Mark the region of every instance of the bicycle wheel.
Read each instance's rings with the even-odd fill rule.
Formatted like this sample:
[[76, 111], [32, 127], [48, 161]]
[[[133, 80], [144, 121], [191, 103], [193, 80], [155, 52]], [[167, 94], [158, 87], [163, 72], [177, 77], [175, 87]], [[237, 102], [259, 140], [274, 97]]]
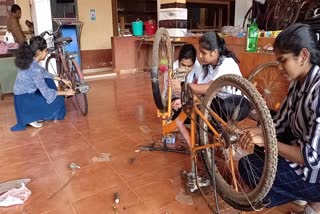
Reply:
[[[74, 91], [75, 89], [75, 94], [74, 96], [81, 113], [85, 116], [88, 112], [88, 104], [87, 95], [84, 91], [83, 93], [82, 87], [87, 87], [87, 85], [85, 84], [83, 79], [81, 79], [77, 71], [77, 66], [75, 61], [73, 60], [69, 60], [70, 72], [70, 77], [73, 87]], [[81, 70], [78, 72], [82, 72]]]
[[270, 62], [263, 64], [259, 66], [249, 75], [248, 80], [253, 83], [260, 93], [266, 102], [269, 109], [276, 111], [278, 111], [282, 102], [287, 94], [290, 83], [284, 75], [279, 69], [279, 63], [275, 61], [274, 62]]
[[246, 29], [247, 24], [251, 23], [252, 21], [252, 6], [251, 6], [246, 13], [244, 17], [243, 23], [242, 26], [243, 29]]
[[56, 57], [56, 55], [55, 54], [51, 54], [47, 59], [45, 65], [46, 70], [53, 73], [58, 76], [61, 72], [60, 73], [61, 69], [61, 66], [59, 62], [57, 62]]
[[310, 2], [309, 6], [308, 4], [308, 9], [306, 11], [303, 22], [312, 25], [310, 24], [315, 24], [319, 23], [320, 17], [320, 2], [316, 1], [314, 2]]
[[[56, 59], [56, 55], [53, 52], [47, 59], [45, 64], [46, 68], [46, 70], [53, 74], [62, 78], [70, 80], [70, 76], [69, 78], [66, 73], [60, 60], [59, 61]], [[64, 90], [67, 89], [66, 84], [65, 86], [62, 82], [58, 82], [58, 88], [59, 86], [60, 90]]]
[[171, 43], [170, 38], [168, 32], [165, 28], [158, 29], [154, 39], [152, 57], [152, 65], [151, 78], [153, 97], [158, 110], [165, 112], [168, 110], [168, 87], [167, 83], [169, 78], [168, 71], [172, 68]]
[[296, 3], [292, 3], [294, 4], [287, 5], [281, 9], [285, 10], [284, 11], [283, 15], [281, 18], [282, 21], [278, 23], [277, 29], [284, 29], [295, 23], [296, 23], [297, 20], [300, 14], [300, 8], [298, 4]]
[[[203, 150], [204, 162], [209, 175], [215, 184], [217, 192], [229, 205], [236, 209], [245, 211], [263, 209], [262, 199], [266, 196], [270, 189], [274, 180], [277, 166], [277, 142], [273, 123], [268, 109], [262, 97], [252, 84], [247, 80], [241, 77], [234, 75], [224, 75], [213, 82], [207, 92], [203, 100], [201, 108], [202, 113], [205, 117], [215, 128], [219, 132], [219, 136], [213, 136], [207, 125], [204, 121], [200, 121], [200, 144], [205, 145], [219, 142], [220, 146], [210, 149]], [[250, 154], [241, 150], [238, 140], [243, 130], [247, 130], [253, 128], [257, 129], [258, 123], [261, 128], [259, 132], [263, 137], [264, 141], [264, 149], [256, 150]], [[257, 157], [259, 161], [263, 157], [261, 172], [251, 164], [251, 157]], [[219, 122], [213, 115], [212, 111], [218, 114], [226, 123]], [[241, 176], [244, 172], [248, 173], [248, 180]], [[258, 121], [252, 119], [250, 115], [254, 113]], [[242, 166], [246, 166], [244, 171]]]
[[285, 2], [280, 3], [280, 2], [274, 6], [267, 15], [265, 28], [269, 31], [276, 30], [280, 30], [284, 29], [293, 24], [296, 22], [299, 16], [300, 12], [300, 6], [295, 3], [289, 4]]
[[279, 4], [281, 3], [277, 3], [277, 4], [271, 7], [267, 13], [265, 20], [265, 30], [268, 31], [274, 30], [276, 29], [276, 25], [280, 18], [280, 15], [278, 11], [279, 11], [280, 6]]

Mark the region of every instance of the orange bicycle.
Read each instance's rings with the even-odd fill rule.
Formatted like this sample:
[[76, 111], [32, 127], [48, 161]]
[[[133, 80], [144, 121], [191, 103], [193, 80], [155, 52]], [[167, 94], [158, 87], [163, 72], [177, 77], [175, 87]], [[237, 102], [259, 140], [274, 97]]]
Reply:
[[[81, 69], [79, 65], [76, 60], [78, 53], [76, 52], [69, 52], [64, 49], [65, 46], [72, 42], [72, 38], [68, 37], [60, 37], [60, 29], [61, 23], [56, 24], [57, 28], [54, 32], [50, 33], [51, 32], [45, 31], [39, 35], [43, 37], [47, 34], [53, 38], [54, 46], [53, 48], [48, 48], [50, 54], [46, 61], [45, 65], [46, 69], [54, 72], [58, 76], [64, 79], [70, 80], [72, 84], [72, 88], [75, 92], [74, 96], [77, 104], [82, 114], [85, 115], [88, 113], [88, 105], [87, 94], [90, 88], [88, 84], [85, 80]], [[59, 83], [60, 90], [64, 90], [67, 86], [60, 82]]]
[[[171, 121], [171, 87], [167, 85], [167, 78], [174, 78], [174, 72], [172, 68], [172, 56], [170, 38], [166, 29], [160, 28], [156, 34], [153, 46], [153, 60], [151, 76], [152, 91], [158, 115], [162, 120], [162, 135], [165, 136], [174, 132], [177, 128], [176, 120], [191, 119], [190, 130], [191, 144], [190, 148], [192, 168], [188, 175], [188, 188], [192, 191], [199, 190], [213, 212], [219, 213], [218, 195], [234, 209], [246, 211], [253, 210], [259, 210], [265, 207], [262, 201], [271, 188], [276, 173], [278, 152], [276, 144], [276, 137], [272, 119], [265, 102], [257, 90], [247, 79], [234, 75], [226, 75], [219, 78], [212, 83], [205, 96], [198, 96], [186, 83], [182, 88], [181, 97], [183, 109], [177, 119]], [[260, 133], [264, 139], [264, 149], [249, 153], [264, 156], [264, 165], [260, 176], [256, 176], [250, 162], [247, 157], [249, 151], [240, 150], [239, 139], [243, 131], [257, 127], [261, 129]], [[239, 161], [246, 162], [246, 170], [248, 174], [252, 173], [252, 178], [249, 183], [244, 181], [239, 172]], [[222, 108], [225, 98], [233, 100], [228, 109]], [[142, 150], [157, 150], [154, 145], [138, 147]], [[244, 116], [243, 102], [246, 102], [250, 111]], [[211, 194], [207, 194], [203, 187], [212, 189]], [[209, 182], [205, 182], [201, 179], [200, 174], [205, 176]], [[167, 68], [165, 72], [162, 67], [165, 61]], [[201, 171], [203, 164], [205, 169]]]

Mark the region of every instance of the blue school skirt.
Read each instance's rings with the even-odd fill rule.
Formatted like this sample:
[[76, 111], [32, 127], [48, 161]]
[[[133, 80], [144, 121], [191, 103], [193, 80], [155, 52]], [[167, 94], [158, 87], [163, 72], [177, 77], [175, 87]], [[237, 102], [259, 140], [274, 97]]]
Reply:
[[[18, 95], [14, 95], [14, 104], [17, 121], [17, 124], [11, 128], [11, 131], [17, 131], [24, 130], [28, 124], [35, 121], [44, 120], [44, 121], [49, 120], [63, 120], [66, 114], [66, 109], [64, 100], [64, 96], [57, 96], [55, 100], [52, 103], [48, 104], [45, 99], [42, 95], [38, 89], [35, 93], [29, 94], [29, 93]], [[46, 82], [49, 88], [57, 90], [57, 87], [52, 79], [45, 79]]]
[[[320, 202], [320, 183], [310, 183], [305, 181], [291, 168], [286, 160], [282, 157], [278, 155], [278, 161], [276, 174], [275, 179], [273, 185], [271, 189], [265, 198], [263, 203], [267, 204], [268, 208], [281, 205], [297, 200], [304, 200], [308, 202]], [[256, 147], [255, 154], [248, 155], [244, 158], [240, 159], [239, 164], [239, 171], [243, 179], [249, 186], [252, 185], [252, 175], [258, 176], [255, 179], [261, 177], [264, 164], [264, 157], [262, 149]], [[248, 161], [249, 159], [251, 166], [247, 165]], [[250, 173], [249, 175], [248, 169], [250, 169]]]

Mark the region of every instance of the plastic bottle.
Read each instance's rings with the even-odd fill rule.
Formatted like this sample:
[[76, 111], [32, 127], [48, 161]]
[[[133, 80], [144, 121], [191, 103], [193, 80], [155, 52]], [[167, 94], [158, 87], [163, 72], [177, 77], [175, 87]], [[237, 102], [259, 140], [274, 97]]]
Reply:
[[251, 52], [256, 52], [257, 50], [258, 35], [259, 31], [258, 26], [256, 22], [256, 19], [254, 19], [254, 20], [248, 28], [247, 33], [247, 40], [246, 51]]

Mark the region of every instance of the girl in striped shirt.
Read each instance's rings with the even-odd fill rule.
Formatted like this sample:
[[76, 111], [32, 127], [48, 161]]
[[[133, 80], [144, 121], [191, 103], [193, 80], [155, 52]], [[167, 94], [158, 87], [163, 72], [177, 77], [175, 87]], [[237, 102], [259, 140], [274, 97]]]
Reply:
[[[295, 24], [282, 31], [275, 40], [274, 47], [276, 57], [280, 64], [280, 68], [291, 82], [288, 94], [284, 100], [278, 113], [274, 119], [274, 123], [278, 141], [277, 145], [279, 153], [277, 169], [275, 180], [273, 185], [265, 200], [269, 207], [278, 206], [296, 200], [304, 200], [308, 202], [303, 213], [312, 214], [320, 213], [320, 104], [320, 51], [318, 46], [317, 37], [309, 25], [301, 24]], [[243, 149], [247, 149], [250, 144], [255, 144], [257, 148], [263, 146], [263, 136], [254, 134], [254, 131], [249, 131], [242, 135], [240, 140]], [[261, 175], [261, 170], [263, 167], [263, 158], [258, 158], [257, 153], [246, 156], [250, 161], [251, 166], [255, 171], [255, 175]], [[247, 159], [244, 158], [239, 161], [239, 170], [242, 178], [249, 184], [251, 177], [246, 171]]]

